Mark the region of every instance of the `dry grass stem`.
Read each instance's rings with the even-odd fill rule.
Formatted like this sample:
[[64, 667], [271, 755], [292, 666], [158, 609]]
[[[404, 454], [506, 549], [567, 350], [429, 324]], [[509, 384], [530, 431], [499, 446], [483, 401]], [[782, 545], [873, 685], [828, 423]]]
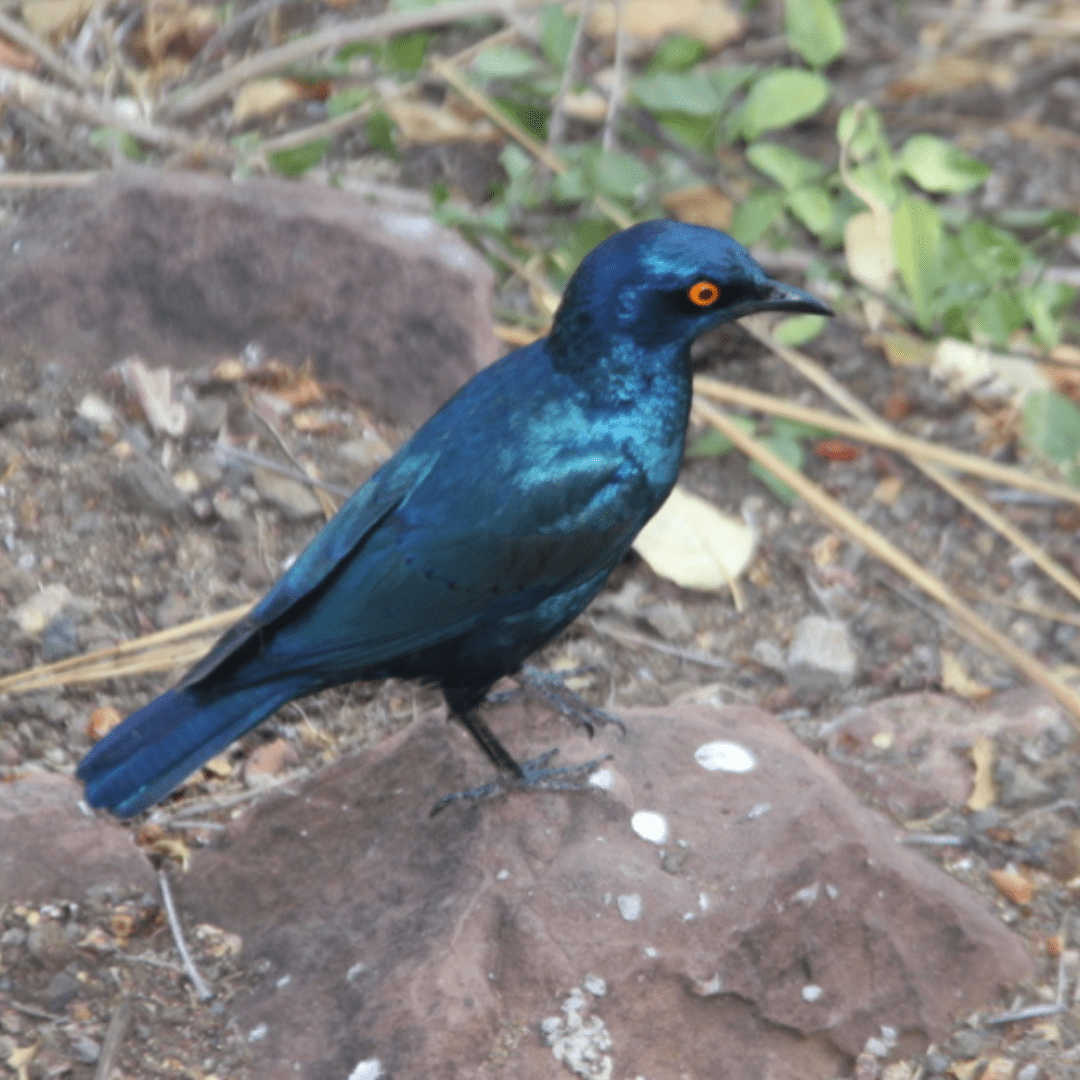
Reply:
[[245, 58], [195, 87], [179, 87], [162, 103], [160, 113], [168, 119], [177, 120], [196, 114], [251, 79], [271, 74], [327, 51], [335, 52], [346, 45], [362, 41], [375, 40], [464, 20], [487, 16], [504, 16], [508, 6], [506, 0], [462, 0], [412, 12], [388, 14], [342, 22], [276, 47]]
[[[432, 70], [446, 81], [464, 98], [487, 115], [492, 121], [538, 160], [558, 175], [568, 172], [568, 166], [553, 152], [526, 132], [521, 126], [504, 114], [484, 92], [471, 84], [457, 68], [438, 57], [434, 57], [431, 62]], [[628, 228], [634, 221], [603, 196], [594, 196], [594, 203], [610, 220], [621, 228]]]
[[823, 428], [852, 439], [902, 453], [912, 458], [931, 461], [970, 475], [978, 476], [1010, 487], [1037, 492], [1059, 500], [1080, 505], [1080, 488], [1066, 483], [1034, 476], [1015, 467], [1001, 464], [982, 457], [900, 433], [888, 427], [873, 425], [797, 404], [782, 398], [704, 376], [697, 376], [694, 381], [695, 391], [719, 403], [739, 405], [750, 409]]
[[149, 144], [190, 154], [231, 162], [236, 156], [229, 144], [205, 137], [197, 138], [185, 132], [163, 126], [141, 118], [126, 115], [87, 95], [80, 95], [46, 83], [31, 75], [0, 65], [0, 99], [16, 103], [37, 116], [47, 116], [54, 111], [59, 111], [95, 125], [119, 130]]
[[965, 627], [976, 635], [985, 645], [1023, 672], [1028, 679], [1048, 692], [1067, 709], [1076, 723], [1080, 727], [1080, 694], [1028, 652], [982, 619], [938, 578], [928, 572], [905, 553], [768, 449], [737, 426], [727, 414], [700, 400], [697, 409], [708, 421], [747, 455], [760, 463], [790, 487], [830, 525], [841, 530], [870, 553], [905, 576], [944, 607]]
[[[1080, 600], [1080, 580], [1035, 543], [985, 499], [930, 462], [913, 457], [913, 464], [935, 483], [974, 514], [1004, 536], [1071, 595]], [[770, 348], [836, 404], [878, 431], [891, 432], [889, 425], [812, 359], [799, 351], [774, 341], [764, 320], [759, 316], [751, 316], [743, 322], [751, 333]]]
[[21, 48], [37, 57], [43, 67], [68, 84], [86, 92], [93, 92], [95, 88], [92, 77], [70, 64], [20, 22], [0, 11], [0, 34]]

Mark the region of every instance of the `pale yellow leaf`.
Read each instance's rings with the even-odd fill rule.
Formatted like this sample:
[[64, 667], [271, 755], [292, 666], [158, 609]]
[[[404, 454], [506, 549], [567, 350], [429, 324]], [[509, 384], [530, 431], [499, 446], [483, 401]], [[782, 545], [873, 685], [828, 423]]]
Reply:
[[988, 349], [952, 338], [944, 338], [937, 345], [931, 366], [931, 374], [948, 383], [955, 392], [969, 392], [977, 398], [1011, 402], [1020, 405], [1030, 392], [1050, 389], [1049, 380], [1036, 364], [1025, 358], [995, 353]]
[[972, 791], [966, 803], [967, 808], [973, 811], [985, 810], [995, 804], [997, 795], [993, 775], [995, 755], [993, 740], [986, 736], [981, 735], [974, 738], [971, 754], [974, 770], [974, 777]]
[[486, 119], [468, 120], [449, 107], [420, 100], [410, 100], [398, 97], [385, 100], [382, 107], [397, 126], [397, 140], [400, 145], [419, 144], [431, 144], [460, 141], [488, 142], [496, 140], [499, 136], [492, 124]]
[[22, 6], [22, 19], [29, 29], [40, 37], [58, 38], [65, 36], [80, 23], [93, 6], [94, 0], [27, 0]]
[[993, 693], [992, 689], [972, 678], [957, 656], [946, 649], [941, 649], [941, 682], [944, 689], [965, 698], [978, 700], [988, 697]]
[[233, 106], [232, 122], [235, 127], [254, 119], [273, 115], [304, 96], [301, 89], [295, 81], [279, 78], [252, 79], [240, 87]]
[[[666, 34], [681, 34], [698, 40], [714, 51], [740, 37], [745, 29], [745, 16], [723, 0], [666, 0], [662, 4], [656, 0], [623, 0], [623, 27], [628, 38], [627, 45], [635, 56], [645, 48], [653, 46]], [[616, 30], [616, 10], [613, 0], [593, 4], [589, 25], [592, 37], [613, 38]]]
[[753, 556], [756, 540], [754, 532], [743, 520], [726, 515], [706, 500], [677, 486], [658, 512], [638, 535], [633, 546], [655, 573], [685, 588], [714, 591], [730, 585], [745, 569]]
[[697, 185], [671, 192], [662, 198], [662, 206], [679, 221], [708, 227], [719, 230], [727, 230], [730, 226], [734, 211], [734, 205], [731, 199], [711, 185]]
[[850, 273], [857, 281], [876, 292], [885, 292], [889, 287], [896, 268], [892, 235], [890, 215], [887, 209], [879, 208], [877, 212], [865, 211], [853, 216], [845, 225], [845, 256]]

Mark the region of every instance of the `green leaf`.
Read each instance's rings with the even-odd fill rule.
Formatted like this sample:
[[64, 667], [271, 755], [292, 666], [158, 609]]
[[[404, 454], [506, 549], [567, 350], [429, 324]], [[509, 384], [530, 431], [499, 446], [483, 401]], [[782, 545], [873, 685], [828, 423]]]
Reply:
[[571, 168], [565, 173], [555, 176], [552, 181], [550, 190], [552, 198], [557, 202], [565, 204], [581, 203], [592, 194], [583, 170], [579, 165]]
[[367, 88], [357, 86], [348, 88], [331, 95], [326, 101], [325, 105], [328, 118], [333, 119], [349, 113], [360, 107], [371, 95]]
[[774, 438], [797, 442], [805, 438], [820, 438], [832, 433], [829, 429], [800, 421], [777, 417], [772, 420], [772, 434]]
[[788, 208], [805, 227], [817, 236], [821, 237], [830, 232], [834, 224], [836, 216], [836, 207], [833, 199], [825, 189], [816, 185], [810, 185], [790, 192], [787, 201]]
[[1022, 423], [1022, 437], [1025, 444], [1063, 469], [1067, 477], [1074, 482], [1080, 482], [1080, 409], [1071, 399], [1055, 391], [1036, 391], [1029, 394], [1024, 403]]
[[765, 191], [752, 194], [736, 207], [730, 230], [732, 236], [741, 243], [748, 246], [754, 244], [774, 222], [784, 209], [785, 195], [777, 191]]
[[[760, 441], [792, 468], [801, 470], [803, 465], [803, 449], [800, 442], [783, 434], [774, 434], [763, 437]], [[749, 471], [766, 485], [780, 501], [790, 506], [795, 500], [795, 492], [785, 483], [776, 477], [757, 461], [753, 460], [749, 462]]]
[[547, 60], [557, 72], [561, 72], [566, 64], [578, 20], [567, 15], [561, 4], [545, 4], [540, 11], [540, 46]]
[[1080, 230], [1080, 214], [1062, 209], [1054, 209], [1048, 214], [1044, 227], [1057, 232], [1064, 237], [1069, 236]]
[[518, 79], [536, 72], [540, 66], [536, 58], [524, 49], [510, 45], [497, 45], [482, 49], [473, 62], [474, 69], [481, 77], [489, 79]]
[[755, 140], [766, 131], [787, 127], [815, 113], [824, 105], [829, 95], [829, 84], [822, 76], [799, 69], [786, 68], [774, 71], [755, 82], [748, 93], [741, 112], [741, 128], [746, 140]]
[[979, 300], [970, 316], [969, 322], [973, 337], [987, 339], [998, 347], [1006, 347], [1013, 334], [1027, 324], [1028, 318], [1023, 306], [1015, 293], [1011, 290], [999, 290], [984, 296]]
[[635, 99], [649, 111], [665, 113], [681, 113], [702, 117], [713, 117], [721, 109], [721, 100], [712, 82], [703, 74], [696, 72], [679, 73], [662, 71], [635, 79], [631, 82], [631, 91]]
[[[724, 435], [715, 429], [710, 428], [688, 448], [685, 453], [687, 457], [722, 457], [734, 449], [734, 443]], [[751, 418], [739, 416], [732, 416], [731, 420], [739, 428], [748, 434], [754, 434], [756, 424]]]
[[651, 172], [633, 155], [622, 152], [609, 151], [601, 155], [596, 165], [595, 180], [597, 190], [617, 199], [631, 201], [639, 201], [644, 195], [653, 180]]
[[383, 61], [386, 67], [397, 74], [410, 75], [415, 73], [423, 66], [428, 46], [434, 36], [431, 31], [417, 31], [392, 37], [386, 44], [383, 53]]
[[88, 142], [97, 149], [109, 151], [115, 146], [129, 160], [138, 162], [146, 160], [146, 154], [139, 142], [133, 135], [119, 129], [102, 127], [95, 129], [88, 134]]
[[499, 160], [511, 180], [516, 180], [526, 176], [532, 167], [533, 159], [515, 143], [508, 143], [499, 154]]
[[900, 274], [914, 307], [917, 321], [921, 329], [930, 330], [935, 313], [931, 302], [938, 277], [942, 244], [942, 230], [939, 216], [934, 205], [905, 194], [893, 216], [892, 229], [894, 249]]
[[969, 191], [981, 185], [992, 171], [989, 166], [960, 150], [951, 143], [930, 134], [918, 134], [909, 138], [901, 151], [898, 163], [900, 169], [913, 179], [924, 190], [936, 193], [960, 193]]
[[368, 143], [371, 149], [385, 153], [396, 159], [398, 155], [394, 134], [394, 126], [390, 116], [381, 110], [372, 113], [366, 121], [365, 128]]
[[1034, 329], [1036, 336], [1043, 345], [1052, 347], [1060, 343], [1062, 331], [1060, 316], [1063, 311], [1072, 305], [1077, 295], [1077, 289], [1061, 283], [1041, 282], [1040, 283], [1019, 289], [1019, 300], [1028, 316]]
[[581, 259], [600, 243], [616, 231], [616, 226], [605, 217], [584, 218], [574, 223], [563, 249], [566, 265], [571, 270], [577, 266]]
[[758, 142], [746, 148], [746, 157], [754, 167], [784, 188], [790, 191], [813, 182], [825, 174], [826, 168], [823, 164], [777, 143]]
[[753, 65], [726, 65], [714, 68], [709, 74], [713, 85], [719, 95], [722, 107], [726, 106], [729, 100], [735, 92], [742, 88], [758, 74], [758, 68]]
[[320, 164], [330, 148], [331, 141], [328, 137], [313, 140], [298, 147], [274, 152], [268, 155], [270, 166], [279, 174], [292, 177], [300, 175], [309, 169]]
[[957, 236], [961, 253], [956, 266], [957, 271], [989, 285], [994, 285], [1015, 280], [1023, 270], [1025, 253], [1023, 248], [1014, 235], [1005, 230], [996, 228], [983, 220], [974, 220], [964, 225]]
[[793, 347], [798, 347], [814, 339], [823, 331], [828, 321], [826, 317], [818, 315], [808, 314], [794, 316], [783, 320], [773, 327], [772, 334], [777, 341]]
[[680, 35], [670, 35], [662, 40], [648, 63], [647, 70], [649, 74], [666, 71], [671, 72], [682, 72], [692, 67], [705, 57], [707, 50], [706, 46], [696, 39]]
[[846, 29], [833, 0], [785, 0], [786, 16], [786, 34], [789, 47], [811, 66], [817, 68], [824, 67], [842, 53], [846, 47]]
[[860, 107], [848, 106], [841, 112], [837, 125], [837, 139], [839, 143], [848, 143], [848, 153], [852, 160], [862, 162], [871, 158], [890, 157], [889, 145], [882, 120], [878, 112], [863, 102]]
[[712, 116], [693, 116], [681, 113], [657, 113], [656, 118], [670, 137], [694, 149], [705, 151], [710, 149], [717, 127], [717, 119]]

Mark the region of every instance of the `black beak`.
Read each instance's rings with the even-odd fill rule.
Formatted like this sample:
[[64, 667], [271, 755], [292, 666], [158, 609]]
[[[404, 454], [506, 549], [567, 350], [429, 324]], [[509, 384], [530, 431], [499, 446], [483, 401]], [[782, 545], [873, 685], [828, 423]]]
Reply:
[[828, 316], [833, 316], [834, 312], [829, 306], [812, 295], [798, 288], [780, 282], [770, 281], [765, 291], [756, 298], [743, 301], [733, 305], [728, 310], [728, 318], [737, 318], [763, 311], [775, 311]]

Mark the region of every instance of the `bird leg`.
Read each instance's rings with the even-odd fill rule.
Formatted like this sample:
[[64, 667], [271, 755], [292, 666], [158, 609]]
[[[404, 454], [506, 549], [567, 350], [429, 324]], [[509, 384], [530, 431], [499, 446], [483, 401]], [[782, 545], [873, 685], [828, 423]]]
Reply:
[[500, 775], [488, 783], [463, 791], [451, 793], [438, 800], [431, 812], [432, 817], [452, 802], [464, 799], [477, 802], [515, 791], [586, 790], [588, 776], [613, 755], [607, 754], [582, 764], [555, 768], [545, 767], [558, 751], [554, 749], [518, 764], [474, 709], [456, 715], [500, 770]]
[[490, 695], [487, 700], [493, 703], [501, 703], [512, 699], [522, 693], [538, 697], [576, 725], [584, 728], [592, 738], [596, 727], [614, 723], [625, 735], [625, 725], [621, 719], [588, 703], [566, 685], [565, 679], [596, 669], [589, 665], [565, 671], [545, 671], [525, 664], [516, 675], [520, 685], [520, 690], [505, 691]]

